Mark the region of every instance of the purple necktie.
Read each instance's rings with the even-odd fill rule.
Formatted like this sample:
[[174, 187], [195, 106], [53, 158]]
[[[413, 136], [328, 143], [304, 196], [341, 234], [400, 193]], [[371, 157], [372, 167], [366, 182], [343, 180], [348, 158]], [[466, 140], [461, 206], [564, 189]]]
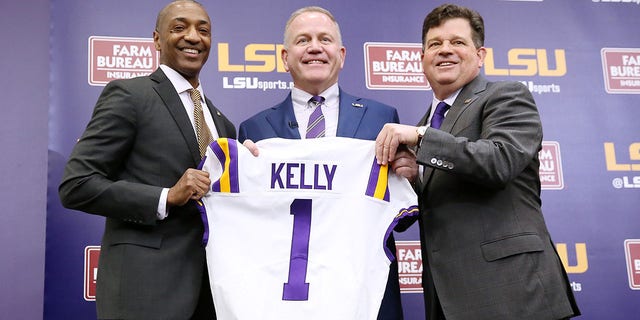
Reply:
[[315, 108], [311, 115], [310, 115], [307, 127], [306, 134], [307, 139], [323, 137], [325, 136], [325, 121], [324, 116], [322, 113], [321, 106], [325, 99], [321, 96], [313, 96], [308, 102], [310, 106]]
[[443, 101], [441, 101], [437, 106], [435, 111], [432, 117], [430, 126], [436, 129], [439, 129], [444, 119], [446, 111], [451, 107]]

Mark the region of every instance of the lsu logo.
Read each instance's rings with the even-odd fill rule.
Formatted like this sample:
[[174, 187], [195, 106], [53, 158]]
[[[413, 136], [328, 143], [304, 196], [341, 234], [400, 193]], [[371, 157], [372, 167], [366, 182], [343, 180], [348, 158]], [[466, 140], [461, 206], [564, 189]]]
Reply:
[[589, 265], [587, 255], [587, 248], [586, 243], [575, 243], [574, 248], [575, 255], [575, 259], [570, 259], [568, 248], [566, 243], [556, 243], [556, 249], [565, 269], [568, 274], [576, 274], [585, 273], [588, 269]]
[[[607, 171], [628, 172], [635, 172], [640, 171], [640, 142], [631, 143], [628, 148], [628, 156], [626, 153], [619, 161], [616, 155], [616, 147], [614, 143], [610, 142], [605, 142], [604, 145], [605, 158]], [[613, 187], [617, 189], [627, 189], [640, 188], [640, 174], [638, 175], [626, 175], [614, 178], [612, 182]]]
[[[566, 75], [567, 69], [565, 50], [556, 48], [553, 52], [553, 59], [551, 60], [546, 49], [522, 48], [512, 48], [507, 53], [507, 66], [501, 67], [497, 67], [495, 61], [495, 54], [493, 48], [486, 48], [487, 54], [485, 58], [484, 65], [485, 74], [492, 76], [534, 76], [536, 75], [544, 77], [560, 77]], [[555, 68], [549, 68], [550, 62], [555, 65]]]
[[255, 72], [266, 73], [275, 71], [281, 73], [285, 73], [284, 64], [280, 57], [280, 53], [283, 48], [282, 44], [256, 44], [258, 43], [247, 44], [244, 48], [244, 54], [239, 63], [235, 58], [233, 64], [231, 60], [230, 48], [229, 43], [218, 43], [218, 71], [223, 72]]
[[604, 148], [606, 161], [607, 171], [640, 171], [640, 143], [636, 142], [629, 145], [628, 150], [628, 159], [632, 161], [638, 161], [638, 163], [628, 163], [618, 162], [616, 156], [616, 149], [614, 143], [610, 142], [604, 142]]
[[84, 299], [87, 301], [95, 301], [96, 297], [96, 285], [97, 277], [98, 265], [100, 250], [100, 246], [86, 246], [84, 254]]

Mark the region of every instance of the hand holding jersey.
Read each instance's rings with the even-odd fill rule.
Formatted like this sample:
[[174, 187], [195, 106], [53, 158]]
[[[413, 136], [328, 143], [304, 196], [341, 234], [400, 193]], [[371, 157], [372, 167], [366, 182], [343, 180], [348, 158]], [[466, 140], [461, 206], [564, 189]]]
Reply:
[[201, 209], [206, 230], [206, 248], [212, 290], [218, 316], [222, 319], [376, 319], [388, 276], [390, 262], [395, 256], [385, 247], [386, 239], [400, 219], [418, 214], [416, 195], [407, 180], [387, 172], [387, 167], [376, 164], [373, 141], [334, 137], [308, 140], [267, 139], [257, 142], [261, 155], [255, 158], [248, 149], [239, 146], [234, 139], [220, 139], [210, 145], [201, 168], [209, 172], [212, 182], [210, 192], [201, 199]]

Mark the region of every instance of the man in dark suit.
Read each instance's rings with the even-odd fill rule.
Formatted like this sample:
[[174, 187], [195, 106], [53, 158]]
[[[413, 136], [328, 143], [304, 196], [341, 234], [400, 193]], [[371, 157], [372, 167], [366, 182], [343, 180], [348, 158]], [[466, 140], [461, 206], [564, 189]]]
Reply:
[[[281, 53], [285, 68], [293, 77], [294, 87], [284, 101], [255, 115], [242, 123], [239, 128], [239, 141], [248, 139], [254, 141], [275, 137], [295, 139], [306, 138], [308, 129], [314, 121], [308, 119], [313, 112], [320, 108], [324, 117], [325, 129], [320, 136], [337, 136], [373, 140], [384, 124], [390, 122], [397, 123], [399, 119], [396, 109], [378, 102], [349, 95], [338, 86], [338, 75], [343, 66], [346, 50], [343, 46], [338, 24], [331, 13], [321, 7], [306, 7], [293, 12], [285, 27], [284, 47]], [[386, 289], [378, 319], [402, 319], [402, 310], [398, 278], [397, 262], [393, 261], [391, 267]], [[321, 96], [323, 101], [316, 103], [307, 103], [314, 96]], [[391, 236], [388, 244], [395, 253], [395, 241]]]
[[211, 25], [209, 16], [202, 5], [194, 1], [180, 0], [169, 4], [160, 11], [153, 36], [156, 49], [160, 52], [160, 68], [149, 76], [111, 82], [104, 88], [84, 133], [75, 146], [66, 167], [58, 193], [65, 207], [107, 217], [102, 241], [97, 280], [97, 315], [101, 319], [216, 319], [208, 281], [204, 248], [202, 244], [203, 224], [194, 202], [207, 191], [210, 182], [208, 173], [194, 169], [202, 161], [197, 138], [203, 139], [207, 132], [195, 130], [193, 110], [197, 104], [203, 105], [204, 128], [209, 127], [210, 138], [225, 137], [235, 138], [235, 127], [207, 98], [191, 99], [190, 91], [197, 90], [203, 98], [199, 74], [208, 57], [211, 45]]
[[[545, 224], [541, 208], [538, 152], [541, 148], [542, 128], [538, 111], [532, 96], [525, 86], [517, 82], [489, 82], [479, 74], [486, 52], [484, 46], [484, 24], [481, 16], [473, 10], [453, 5], [441, 5], [426, 16], [423, 26], [423, 68], [434, 94], [431, 107], [417, 127], [396, 124], [385, 126], [376, 140], [377, 156], [381, 163], [391, 162], [395, 172], [415, 179], [421, 211], [420, 224], [424, 271], [423, 282], [428, 320], [477, 319], [564, 319], [580, 314], [565, 272]], [[417, 146], [417, 155], [403, 148], [396, 154], [397, 148], [402, 145]], [[419, 175], [418, 163], [424, 171]]]

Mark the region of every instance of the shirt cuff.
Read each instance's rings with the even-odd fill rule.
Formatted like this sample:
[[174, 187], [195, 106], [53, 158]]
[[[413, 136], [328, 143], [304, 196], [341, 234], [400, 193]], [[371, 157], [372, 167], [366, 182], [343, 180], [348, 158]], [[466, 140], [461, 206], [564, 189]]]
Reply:
[[167, 204], [167, 200], [169, 189], [170, 188], [163, 188], [160, 197], [158, 204], [157, 213], [157, 220], [161, 220], [165, 219], [168, 215]]

